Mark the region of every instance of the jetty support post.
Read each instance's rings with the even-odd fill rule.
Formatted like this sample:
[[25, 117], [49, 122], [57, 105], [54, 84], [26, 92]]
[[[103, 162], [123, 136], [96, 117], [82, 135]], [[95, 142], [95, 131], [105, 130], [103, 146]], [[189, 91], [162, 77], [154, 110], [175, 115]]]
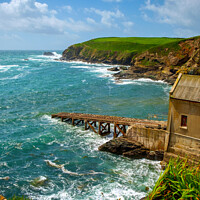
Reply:
[[98, 134], [101, 135], [102, 133], [101, 126], [102, 128], [102, 122], [98, 122]]
[[117, 123], [114, 123], [114, 129], [113, 138], [117, 138], [121, 132], [122, 133], [124, 137], [126, 134], [126, 126], [125, 125], [121, 125]]
[[[96, 121], [92, 121], [92, 123], [89, 122], [91, 121], [85, 120], [85, 130], [88, 130], [90, 127], [96, 134], [97, 132], [93, 126], [93, 123], [95, 127], [96, 125]], [[88, 125], [89, 125], [89, 126], [88, 127]]]
[[98, 122], [99, 127], [98, 128], [98, 134], [102, 136], [105, 135], [110, 134], [111, 133], [110, 128], [110, 123], [104, 122]]

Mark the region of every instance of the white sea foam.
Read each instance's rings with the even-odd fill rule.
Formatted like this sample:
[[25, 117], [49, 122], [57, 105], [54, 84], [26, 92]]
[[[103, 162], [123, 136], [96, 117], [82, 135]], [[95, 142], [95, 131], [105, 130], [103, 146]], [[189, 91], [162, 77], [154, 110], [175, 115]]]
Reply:
[[111, 77], [111, 74], [115, 73], [111, 71], [110, 70], [109, 72], [107, 67], [98, 67], [94, 69], [94, 72], [99, 73], [105, 75], [110, 75]]
[[41, 121], [46, 122], [53, 124], [56, 124], [61, 123], [60, 120], [59, 120], [55, 118], [51, 118], [51, 116], [49, 115], [44, 115], [41, 117]]
[[[127, 158], [126, 157], [123, 163], [121, 156], [117, 157], [110, 154], [106, 154], [108, 160], [112, 161], [113, 163], [110, 175], [106, 175], [109, 172], [105, 172], [105, 178], [104, 182], [100, 184], [99, 183], [90, 185], [90, 188], [86, 185], [81, 188], [79, 190], [83, 191], [83, 199], [101, 199], [103, 200], [108, 199], [133, 199], [138, 200], [143, 197], [146, 196], [145, 187], [152, 189], [158, 177], [161, 170], [158, 162], [148, 160], [144, 159], [138, 160], [132, 160], [132, 161]], [[103, 172], [93, 171], [84, 172], [74, 171], [69, 171], [66, 166], [70, 163], [58, 164], [54, 161], [48, 160], [44, 161], [51, 167], [60, 170], [59, 179], [65, 185], [66, 178], [66, 174], [77, 177], [73, 182], [70, 182], [70, 188], [63, 190], [63, 188], [55, 194], [45, 195], [41, 195], [39, 199], [50, 199], [54, 197], [61, 199], [72, 199], [79, 198], [79, 194], [74, 192], [78, 186], [82, 187], [83, 184], [78, 177], [82, 176], [83, 177], [89, 175], [97, 175], [98, 178], [98, 174], [104, 174]], [[79, 137], [80, 142], [78, 146], [85, 151], [87, 146], [87, 152], [91, 152], [95, 158], [97, 151], [94, 155], [93, 152], [97, 150], [98, 146], [105, 142], [109, 140], [107, 137], [103, 137], [103, 138], [89, 130], [85, 131], [80, 127], [74, 127], [70, 125], [65, 125], [66, 129], [66, 134], [69, 133], [72, 139]], [[58, 142], [62, 148], [72, 149], [77, 148], [77, 145], [67, 141], [61, 141]], [[52, 120], [54, 120], [61, 124], [60, 120], [55, 119], [51, 119], [50, 115], [44, 115], [40, 118], [44, 121], [52, 123]], [[94, 182], [99, 179], [92, 177]], [[113, 180], [117, 175], [117, 180], [113, 181]], [[54, 183], [52, 180], [53, 187], [55, 187]], [[153, 167], [155, 171], [152, 170]], [[101, 159], [101, 155], [99, 158]], [[33, 195], [33, 199], [35, 198]]]
[[[164, 81], [160, 80], [153, 80], [149, 78], [130, 79], [125, 79], [115, 80], [117, 79], [113, 78], [113, 74], [117, 73], [113, 71], [109, 71], [108, 69], [113, 67], [113, 65], [108, 66], [110, 65], [100, 64], [96, 64], [88, 63], [80, 61], [69, 61], [69, 63], [73, 63], [72, 64], [70, 68], [81, 69], [86, 69], [93, 73], [96, 73], [97, 75], [97, 77], [106, 78], [104, 77], [109, 77], [113, 83], [117, 84], [118, 85], [127, 85], [131, 84], [136, 85], [141, 85], [145, 83], [155, 83], [168, 84]], [[76, 65], [78, 64], [84, 64], [82, 65]], [[116, 65], [114, 65], [114, 66], [118, 66]]]
[[168, 98], [169, 94], [169, 90], [170, 91], [172, 86], [170, 85], [165, 85], [167, 86], [163, 87], [163, 89], [165, 93], [167, 96]]
[[55, 57], [59, 58], [62, 57], [62, 54], [58, 54], [57, 52], [51, 52], [53, 53]]
[[110, 67], [106, 66], [100, 65], [97, 65], [92, 64], [88, 66], [86, 65], [73, 65], [69, 68], [82, 69], [86, 69], [93, 73], [94, 73], [98, 76], [97, 77], [105, 78], [106, 77], [112, 77], [112, 75], [114, 72], [106, 70]]
[[135, 80], [129, 79], [120, 79], [118, 80], [112, 79], [113, 82], [118, 85], [127, 85], [131, 84], [136, 85], [141, 85], [147, 83], [159, 83], [167, 85], [167, 83], [161, 80], [154, 80], [147, 78], [142, 78], [138, 79], [133, 79]]
[[2, 81], [7, 80], [14, 80], [19, 79], [24, 77], [31, 72], [26, 71], [25, 73], [21, 73], [17, 75], [10, 77], [1, 78], [0, 80]]
[[58, 58], [62, 57], [62, 55], [57, 53], [58, 52], [50, 52], [54, 54], [52, 56], [40, 55], [34, 56], [29, 58], [30, 60], [41, 61], [47, 60], [52, 61], [54, 61], [54, 59], [60, 59]]
[[82, 69], [92, 69], [92, 67], [88, 66], [83, 66], [85, 65], [81, 66], [83, 65], [79, 66], [72, 66], [69, 68]]
[[4, 167], [3, 166], [8, 168], [8, 166], [7, 162], [0, 162], [0, 167]]
[[96, 194], [95, 194], [98, 198], [96, 199], [100, 199], [104, 200], [107, 199], [111, 200], [122, 199], [120, 200], [132, 199], [136, 200], [141, 198], [145, 196], [145, 193], [140, 193], [135, 191], [131, 189], [127, 189], [127, 188], [120, 184], [112, 183], [114, 184], [107, 185], [110, 191], [108, 192], [101, 192], [104, 191], [104, 188], [100, 187], [99, 189], [97, 188], [95, 188]]
[[59, 165], [49, 160], [45, 160], [46, 164], [51, 167], [57, 168], [62, 170], [63, 173], [72, 175], [76, 176], [80, 176], [93, 175], [99, 174], [103, 174], [105, 173], [99, 172], [91, 171], [87, 173], [78, 173], [70, 171], [64, 167], [64, 164]]
[[74, 64], [74, 65], [77, 64], [91, 65], [94, 66], [101, 66], [114, 67], [118, 67], [121, 65], [115, 65], [100, 63], [93, 63], [81, 61], [80, 60], [74, 61], [64, 61], [66, 60], [62, 61], [64, 60], [60, 61], [60, 62], [64, 62]]
[[125, 79], [127, 80], [123, 79], [119, 79], [121, 80], [112, 80], [116, 83], [114, 84], [121, 85], [127, 85], [131, 84], [136, 85], [142, 85], [142, 83], [135, 80]]
[[167, 84], [165, 81], [161, 80], [153, 80], [149, 78], [139, 78], [141, 79], [137, 79], [136, 81], [145, 82], [150, 82], [163, 83]]
[[[98, 146], [106, 142], [110, 139], [109, 136], [105, 137], [102, 138], [102, 137], [94, 133], [93, 131], [89, 130], [84, 130], [83, 126], [73, 126], [69, 124], [61, 122], [61, 120], [60, 119], [52, 118], [48, 115], [44, 115], [40, 118], [42, 122], [54, 125], [58, 124], [66, 127], [66, 133], [70, 133], [73, 132], [75, 136], [76, 135], [79, 135], [80, 138], [83, 138], [82, 142], [80, 142], [80, 147], [86, 148], [84, 147], [87, 146], [88, 146], [88, 150], [91, 152], [96, 151], [98, 151]], [[63, 147], [67, 146], [67, 148], [71, 148], [73, 146], [70, 146], [69, 141], [60, 141], [60, 142], [56, 140], [49, 142], [49, 145], [51, 145], [54, 143], [60, 144]]]
[[5, 72], [14, 67], [19, 67], [19, 65], [0, 65], [0, 72]]
[[30, 198], [33, 199], [48, 200], [56, 199], [63, 200], [72, 200], [75, 198], [71, 197], [71, 196], [67, 191], [66, 193], [66, 189], [62, 189], [64, 190], [58, 192], [58, 193], [50, 195], [45, 196], [39, 195], [37, 195], [37, 199], [34, 195], [30, 194]]

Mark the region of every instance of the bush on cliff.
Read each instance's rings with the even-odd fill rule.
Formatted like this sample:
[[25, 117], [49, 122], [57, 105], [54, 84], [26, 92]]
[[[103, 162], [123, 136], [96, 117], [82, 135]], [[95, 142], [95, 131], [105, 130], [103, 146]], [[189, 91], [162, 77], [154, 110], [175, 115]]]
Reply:
[[164, 200], [168, 199], [173, 200], [181, 200], [185, 199], [192, 200], [199, 200], [200, 198], [200, 164], [197, 166], [190, 165], [186, 162], [188, 161], [174, 160], [170, 160], [168, 166], [157, 182], [152, 192], [151, 192], [147, 198], [149, 200]]

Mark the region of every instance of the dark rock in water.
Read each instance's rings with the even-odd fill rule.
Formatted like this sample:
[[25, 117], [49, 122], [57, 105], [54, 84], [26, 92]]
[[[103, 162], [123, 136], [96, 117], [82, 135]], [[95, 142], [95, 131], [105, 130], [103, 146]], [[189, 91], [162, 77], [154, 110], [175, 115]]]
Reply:
[[32, 181], [31, 182], [30, 184], [34, 186], [35, 187], [46, 186], [48, 182], [48, 179], [47, 178], [43, 176], [40, 176], [36, 178]]
[[111, 67], [113, 68], [108, 68], [109, 71], [119, 71], [119, 68], [117, 67]]
[[123, 156], [136, 159], [147, 158], [147, 157], [149, 150], [143, 147], [137, 149], [133, 149], [133, 150], [123, 153]]
[[46, 56], [54, 56], [54, 53], [50, 52], [44, 52], [43, 55]]
[[157, 160], [162, 161], [164, 156], [164, 151], [150, 151], [147, 156], [147, 159], [153, 160]]
[[120, 66], [120, 70], [128, 70], [128, 67], [124, 66]]
[[120, 155], [123, 155], [129, 157], [136, 157], [140, 158], [142, 157], [146, 157], [146, 151], [147, 149], [141, 144], [136, 141], [131, 140], [125, 137], [121, 137], [114, 139], [107, 142], [99, 147], [100, 152], [101, 151], [105, 151]]
[[142, 144], [136, 141], [135, 141], [123, 136], [121, 136], [121, 137], [113, 139], [100, 146], [98, 149], [101, 151], [105, 151], [131, 158], [137, 159], [146, 158], [152, 160], [162, 160], [163, 158], [163, 154], [165, 154], [161, 151], [151, 151], [143, 146]]

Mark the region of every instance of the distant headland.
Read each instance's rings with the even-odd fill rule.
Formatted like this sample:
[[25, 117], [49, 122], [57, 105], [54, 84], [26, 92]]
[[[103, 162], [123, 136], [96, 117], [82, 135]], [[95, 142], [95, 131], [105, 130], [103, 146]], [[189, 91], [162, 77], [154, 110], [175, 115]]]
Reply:
[[118, 79], [150, 78], [154, 80], [162, 80], [167, 82], [173, 84], [176, 79], [179, 72], [190, 74], [199, 75], [200, 73], [200, 36], [190, 38], [186, 38], [148, 37], [113, 37], [93, 39], [82, 43], [72, 45], [65, 50], [62, 55], [61, 60], [65, 61], [78, 61], [76, 60], [92, 63], [101, 63], [115, 65], [124, 65], [131, 66], [127, 68], [122, 67], [113, 69], [113, 71], [118, 71], [113, 75]]

